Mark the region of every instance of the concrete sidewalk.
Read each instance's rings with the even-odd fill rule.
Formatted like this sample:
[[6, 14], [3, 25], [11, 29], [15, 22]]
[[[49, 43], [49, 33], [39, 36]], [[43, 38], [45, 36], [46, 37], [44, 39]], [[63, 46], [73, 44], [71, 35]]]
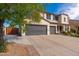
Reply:
[[26, 45], [32, 45], [28, 39], [24, 36], [20, 36], [22, 37], [14, 35], [13, 35], [6, 35], [5, 38], [6, 38], [8, 42], [13, 42]]

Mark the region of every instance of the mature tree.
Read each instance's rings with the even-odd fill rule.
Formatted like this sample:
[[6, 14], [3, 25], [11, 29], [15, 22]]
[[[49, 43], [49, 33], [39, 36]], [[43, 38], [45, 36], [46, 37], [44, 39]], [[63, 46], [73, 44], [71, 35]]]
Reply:
[[7, 19], [12, 22], [11, 25], [14, 25], [12, 26], [17, 25], [18, 25], [21, 30], [22, 28], [22, 26], [25, 25], [23, 24], [28, 22], [24, 22], [24, 19], [29, 19], [35, 22], [39, 22], [41, 17], [40, 14], [40, 12], [44, 10], [43, 6], [44, 8], [43, 4], [0, 4], [0, 44], [4, 43], [3, 34], [3, 24], [5, 20], [6, 19]]
[[[13, 15], [14, 17], [13, 17], [13, 20], [11, 21], [11, 25], [14, 26], [18, 25], [20, 30], [21, 30], [19, 31], [21, 35], [21, 31], [22, 29], [25, 30], [25, 28], [23, 27], [24, 26], [24, 24], [28, 24], [28, 20], [24, 21], [24, 19], [29, 19], [30, 20], [30, 22], [40, 22], [40, 18], [42, 17], [40, 16], [40, 12], [44, 11], [44, 7], [43, 4], [15, 4], [16, 6], [13, 5], [14, 7], [13, 8], [16, 11], [13, 12], [14, 15]], [[18, 6], [16, 7], [16, 6]], [[17, 8], [19, 8], [17, 9]]]

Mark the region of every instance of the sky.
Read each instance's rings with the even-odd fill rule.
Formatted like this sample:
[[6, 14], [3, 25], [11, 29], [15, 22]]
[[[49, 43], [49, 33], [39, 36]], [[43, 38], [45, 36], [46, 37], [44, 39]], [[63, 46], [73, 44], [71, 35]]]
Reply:
[[79, 20], [79, 4], [77, 3], [47, 3], [49, 4], [45, 4], [45, 10], [50, 13], [59, 14], [63, 13], [68, 14], [71, 19], [74, 19]]

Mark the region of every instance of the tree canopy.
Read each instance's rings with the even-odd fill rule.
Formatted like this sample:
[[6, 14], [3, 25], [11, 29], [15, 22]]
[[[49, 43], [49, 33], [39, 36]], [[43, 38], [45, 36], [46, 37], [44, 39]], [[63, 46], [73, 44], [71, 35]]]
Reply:
[[13, 10], [12, 15], [13, 16], [12, 23], [10, 23], [15, 25], [16, 24], [21, 24], [21, 26], [23, 22], [24, 24], [23, 20], [25, 19], [28, 19], [34, 21], [35, 22], [39, 22], [41, 17], [40, 14], [40, 12], [44, 11], [44, 7], [43, 4], [13, 4], [11, 8]]
[[35, 22], [39, 22], [41, 17], [40, 14], [40, 12], [44, 11], [44, 5], [42, 4], [38, 4], [34, 3], [30, 4], [29, 3], [23, 4], [25, 3], [21, 3], [9, 4], [11, 3], [7, 4], [9, 3], [3, 3], [5, 4], [0, 4], [0, 20], [4, 20], [7, 19], [12, 22], [11, 25], [16, 25], [21, 24], [22, 25], [24, 19], [30, 19]]
[[34, 22], [40, 22], [40, 19], [43, 17], [40, 16], [40, 12], [43, 12], [44, 10], [44, 5], [43, 4], [39, 4], [33, 3], [32, 4], [28, 3], [18, 3], [10, 4], [12, 3], [7, 4], [9, 3], [3, 3], [5, 4], [0, 4], [0, 20], [4, 20], [4, 22], [7, 18], [10, 22], [11, 20], [10, 24], [11, 26], [15, 26], [18, 25], [21, 30], [23, 28], [21, 27], [25, 24], [24, 23], [29, 23], [27, 22], [28, 21], [24, 22], [24, 19], [28, 19]]

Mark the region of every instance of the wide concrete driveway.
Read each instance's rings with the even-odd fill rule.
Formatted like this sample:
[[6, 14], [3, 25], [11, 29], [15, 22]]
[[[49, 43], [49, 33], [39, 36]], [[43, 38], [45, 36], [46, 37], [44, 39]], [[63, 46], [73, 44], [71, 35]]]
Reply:
[[40, 55], [45, 56], [64, 56], [62, 55], [67, 56], [73, 56], [71, 55], [76, 56], [74, 55], [78, 56], [79, 56], [79, 38], [72, 37], [61, 35], [38, 35], [40, 36], [36, 35], [38, 36], [26, 36], [26, 37], [29, 41], [36, 49]]
[[[57, 35], [53, 34], [55, 35], [42, 35], [28, 36], [19, 37], [15, 36], [8, 36], [4, 37], [9, 40], [6, 41], [11, 42], [13, 42], [26, 45], [32, 46], [36, 49], [39, 54], [39, 55], [44, 56], [79, 56], [79, 38], [67, 36], [61, 35]], [[30, 49], [31, 52], [33, 49]]]

